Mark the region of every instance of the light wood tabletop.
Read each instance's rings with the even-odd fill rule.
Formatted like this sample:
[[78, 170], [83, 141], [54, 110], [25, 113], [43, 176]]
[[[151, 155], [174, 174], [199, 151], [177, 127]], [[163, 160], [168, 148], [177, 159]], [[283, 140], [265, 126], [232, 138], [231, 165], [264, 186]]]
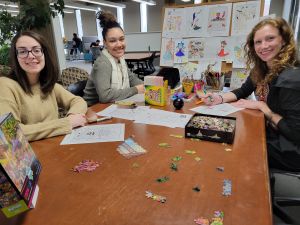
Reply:
[[[38, 182], [40, 190], [36, 208], [11, 219], [6, 219], [1, 213], [0, 218], [0, 225], [129, 225], [195, 225], [194, 219], [201, 217], [212, 218], [215, 210], [222, 210], [225, 214], [224, 225], [272, 225], [272, 218], [267, 161], [266, 156], [265, 133], [264, 118], [262, 113], [252, 110], [243, 110], [231, 115], [237, 118], [235, 138], [233, 145], [224, 146], [220, 143], [201, 141], [173, 137], [169, 134], [184, 135], [184, 128], [172, 128], [134, 123], [132, 121], [113, 118], [100, 124], [119, 123], [125, 123], [126, 128], [125, 139], [133, 134], [135, 141], [147, 150], [146, 154], [130, 159], [126, 159], [115, 150], [121, 142], [69, 145], [60, 146], [63, 136], [32, 142], [31, 144], [41, 163], [43, 168]], [[77, 173], [70, 170], [81, 161], [86, 159], [98, 161], [100, 165], [95, 171]], [[222, 196], [223, 179], [230, 179], [232, 183], [232, 196]], [[167, 198], [166, 203], [161, 203], [145, 197], [145, 191], [149, 191]], [[178, 171], [171, 170], [170, 165], [174, 156], [181, 156], [182, 160], [178, 162]], [[192, 113], [188, 109], [196, 106], [193, 101], [185, 105], [184, 109], [177, 112]], [[169, 177], [168, 182], [160, 183], [155, 180], [165, 176]], [[97, 104], [93, 109], [99, 111], [108, 105]], [[169, 143], [171, 148], [162, 148], [157, 145], [164, 142]], [[196, 154], [186, 154], [185, 150], [195, 150]], [[223, 172], [218, 171], [216, 167], [225, 167]], [[198, 193], [192, 189], [197, 186], [201, 189]], [[164, 108], [174, 112], [173, 107], [169, 106]], [[201, 161], [196, 161], [194, 157], [200, 157]], [[232, 151], [224, 150], [231, 147]]]

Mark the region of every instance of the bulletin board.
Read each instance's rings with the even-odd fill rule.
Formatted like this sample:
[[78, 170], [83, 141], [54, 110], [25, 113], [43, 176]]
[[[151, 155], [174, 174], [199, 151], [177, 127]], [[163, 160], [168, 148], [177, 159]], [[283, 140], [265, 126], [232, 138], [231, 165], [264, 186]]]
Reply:
[[240, 78], [242, 73], [246, 76], [243, 47], [246, 41], [247, 36], [255, 25], [262, 19], [264, 0], [259, 0], [237, 1], [233, 0], [231, 1], [226, 1], [170, 7], [164, 8], [164, 16], [162, 28], [160, 62], [160, 66], [179, 68], [181, 78], [188, 76], [194, 79], [200, 79], [201, 73], [206, 69], [208, 65], [212, 65], [215, 71], [220, 71], [232, 70], [234, 77], [234, 70], [238, 72]]

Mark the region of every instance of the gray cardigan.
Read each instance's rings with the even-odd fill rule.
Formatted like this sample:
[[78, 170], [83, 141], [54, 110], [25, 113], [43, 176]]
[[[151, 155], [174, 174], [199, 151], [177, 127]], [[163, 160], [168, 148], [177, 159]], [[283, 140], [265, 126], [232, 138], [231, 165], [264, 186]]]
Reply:
[[111, 88], [112, 66], [110, 62], [107, 57], [102, 54], [96, 60], [92, 70], [91, 75], [88, 80], [86, 86], [84, 90], [84, 95], [83, 97], [89, 106], [90, 106], [99, 102], [102, 103], [106, 103], [124, 99], [138, 93], [138, 89], [134, 86], [144, 83], [137, 76], [128, 70], [128, 74], [129, 78], [130, 88], [122, 89], [115, 89]]

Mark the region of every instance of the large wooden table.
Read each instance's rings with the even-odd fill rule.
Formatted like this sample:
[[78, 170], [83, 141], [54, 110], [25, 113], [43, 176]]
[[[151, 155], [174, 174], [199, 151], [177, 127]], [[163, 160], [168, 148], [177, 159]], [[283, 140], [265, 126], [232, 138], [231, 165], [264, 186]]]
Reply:
[[[116, 119], [104, 123], [121, 122], [126, 124], [126, 138], [133, 134], [136, 141], [149, 152], [144, 155], [130, 159], [126, 159], [115, 150], [121, 142], [72, 145], [59, 146], [62, 136], [34, 142], [31, 143], [43, 167], [39, 182], [40, 191], [36, 208], [11, 219], [7, 219], [0, 213], [0, 225], [7, 225], [151, 225], [195, 225], [194, 219], [202, 216], [209, 218], [213, 217], [214, 210], [221, 210], [225, 212], [224, 225], [272, 225], [272, 219], [268, 173], [266, 155], [264, 118], [262, 113], [253, 110], [243, 110], [232, 115], [237, 117], [236, 135], [233, 146], [227, 146], [217, 143], [203, 141], [199, 142], [188, 139], [171, 137], [170, 134], [184, 134], [184, 129], [174, 129], [157, 126], [138, 124], [126, 120]], [[75, 173], [70, 170], [83, 159], [91, 159], [102, 163], [94, 172]], [[160, 203], [145, 197], [145, 190], [167, 197], [167, 203]], [[232, 195], [227, 197], [222, 195], [223, 179], [232, 179]], [[171, 159], [175, 156], [184, 157], [178, 164], [179, 168], [177, 172], [170, 170]], [[164, 183], [158, 183], [156, 179], [163, 176], [167, 176], [171, 179]], [[162, 148], [157, 145], [163, 142], [171, 143], [172, 148]], [[180, 112], [193, 113], [187, 109], [195, 105], [192, 103]], [[197, 154], [191, 155], [185, 154], [185, 150], [195, 150]], [[215, 169], [219, 166], [224, 166], [225, 172], [220, 172]], [[107, 105], [98, 105], [93, 108], [98, 111]], [[195, 186], [199, 186], [202, 191], [196, 192], [192, 190]], [[195, 161], [196, 156], [203, 158], [200, 162]], [[232, 148], [231, 152], [224, 151], [227, 147]], [[139, 168], [133, 167], [134, 163], [138, 164]]]

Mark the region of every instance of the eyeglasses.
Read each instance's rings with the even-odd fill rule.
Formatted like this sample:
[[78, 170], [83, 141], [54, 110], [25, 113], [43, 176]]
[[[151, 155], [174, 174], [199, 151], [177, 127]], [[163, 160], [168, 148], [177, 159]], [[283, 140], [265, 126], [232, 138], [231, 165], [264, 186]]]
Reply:
[[23, 48], [21, 49], [16, 49], [17, 54], [18, 58], [19, 58], [23, 59], [28, 57], [30, 51], [35, 57], [41, 57], [43, 54], [43, 49], [40, 47], [35, 47], [30, 50], [24, 49]]

